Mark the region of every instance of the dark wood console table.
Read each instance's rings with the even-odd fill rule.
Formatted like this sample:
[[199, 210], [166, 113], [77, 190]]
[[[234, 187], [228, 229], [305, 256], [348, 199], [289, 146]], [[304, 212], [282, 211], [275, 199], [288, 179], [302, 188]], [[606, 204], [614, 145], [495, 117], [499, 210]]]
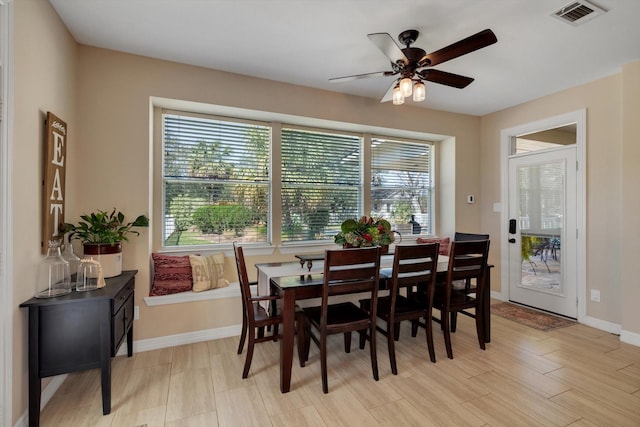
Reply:
[[132, 357], [135, 277], [137, 270], [123, 272], [120, 276], [106, 279], [106, 287], [86, 292], [78, 292], [74, 290], [69, 294], [59, 297], [44, 299], [33, 298], [19, 305], [29, 309], [28, 343], [29, 351], [29, 426], [38, 426], [40, 417], [41, 389], [41, 378], [95, 368], [101, 368], [101, 376], [103, 415], [109, 414], [111, 409], [111, 357], [115, 356], [126, 335], [128, 356]]

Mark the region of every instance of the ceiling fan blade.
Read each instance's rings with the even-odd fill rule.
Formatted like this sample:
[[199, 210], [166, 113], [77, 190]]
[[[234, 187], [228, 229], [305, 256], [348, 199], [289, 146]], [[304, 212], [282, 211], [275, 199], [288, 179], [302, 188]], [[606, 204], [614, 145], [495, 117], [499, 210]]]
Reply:
[[434, 69], [428, 69], [417, 72], [421, 77], [428, 81], [445, 85], [461, 89], [464, 88], [475, 80], [472, 78], [463, 76]]
[[387, 33], [374, 33], [366, 35], [390, 60], [392, 64], [396, 64], [399, 60], [405, 64], [409, 63], [408, 59], [402, 51], [400, 47], [396, 44], [392, 37]]
[[397, 81], [394, 81], [387, 91], [383, 97], [380, 102], [382, 103], [391, 101], [393, 98], [393, 91], [396, 85], [397, 85]]
[[419, 62], [421, 66], [433, 66], [469, 53], [498, 42], [495, 35], [489, 28], [478, 33], [452, 44], [437, 51], [425, 55]]
[[329, 79], [330, 82], [338, 82], [349, 81], [366, 78], [373, 77], [378, 77], [391, 76], [397, 73], [390, 71], [380, 71], [382, 72], [377, 72], [361, 74], [334, 78]]

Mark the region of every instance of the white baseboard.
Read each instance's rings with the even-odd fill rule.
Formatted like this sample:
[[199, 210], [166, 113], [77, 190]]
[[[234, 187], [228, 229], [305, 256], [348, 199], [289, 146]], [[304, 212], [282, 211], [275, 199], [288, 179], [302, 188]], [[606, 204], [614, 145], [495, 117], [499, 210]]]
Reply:
[[[239, 336], [241, 331], [241, 324], [212, 329], [191, 332], [141, 340], [134, 341], [133, 346], [133, 352], [135, 353], [176, 346], [234, 336]], [[125, 342], [120, 348], [117, 354], [118, 356], [127, 354], [127, 346]]]
[[628, 331], [622, 330], [620, 333], [620, 340], [623, 342], [634, 345], [640, 347], [640, 334]]
[[506, 301], [506, 297], [505, 296], [502, 292], [492, 291], [491, 290], [490, 295], [491, 299], [494, 299], [502, 301]]
[[602, 330], [613, 334], [620, 335], [621, 329], [621, 325], [588, 316], [585, 316], [581, 321], [582, 324]]

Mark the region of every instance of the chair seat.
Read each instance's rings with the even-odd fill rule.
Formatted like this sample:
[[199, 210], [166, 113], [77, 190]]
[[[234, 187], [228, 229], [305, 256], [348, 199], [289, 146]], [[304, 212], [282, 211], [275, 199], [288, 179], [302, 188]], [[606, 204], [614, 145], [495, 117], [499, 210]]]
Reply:
[[254, 301], [253, 305], [254, 317], [256, 325], [261, 326], [277, 324], [282, 322], [281, 316], [270, 316], [264, 308], [258, 303]]
[[[405, 313], [409, 313], [420, 312], [426, 310], [425, 304], [414, 299], [407, 298], [401, 295], [396, 295], [395, 315], [398, 317]], [[391, 309], [391, 297], [382, 297], [378, 299], [377, 315], [384, 318], [389, 316]], [[362, 309], [366, 311], [369, 311], [371, 303], [371, 299], [364, 299], [359, 301]]]
[[[327, 324], [329, 328], [343, 324], [352, 324], [361, 321], [366, 329], [369, 321], [369, 313], [361, 309], [351, 302], [345, 302], [327, 306]], [[320, 325], [321, 313], [321, 306], [316, 306], [314, 307], [307, 307], [303, 308], [304, 313], [314, 325]]]
[[[471, 308], [476, 306], [476, 298], [462, 291], [455, 291], [455, 290], [451, 292], [450, 303], [450, 307], [456, 307], [463, 308], [467, 307]], [[445, 293], [443, 288], [440, 292], [437, 288], [434, 297], [434, 306], [439, 307], [443, 306], [445, 301]]]

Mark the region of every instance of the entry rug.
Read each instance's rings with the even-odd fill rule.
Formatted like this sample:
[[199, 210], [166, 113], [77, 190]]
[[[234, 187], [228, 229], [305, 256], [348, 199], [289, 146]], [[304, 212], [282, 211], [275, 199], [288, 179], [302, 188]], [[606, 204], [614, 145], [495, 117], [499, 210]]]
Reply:
[[499, 316], [536, 329], [546, 331], [566, 327], [575, 324], [575, 322], [564, 318], [544, 313], [531, 309], [510, 303], [505, 302], [492, 304], [490, 309], [491, 313]]

